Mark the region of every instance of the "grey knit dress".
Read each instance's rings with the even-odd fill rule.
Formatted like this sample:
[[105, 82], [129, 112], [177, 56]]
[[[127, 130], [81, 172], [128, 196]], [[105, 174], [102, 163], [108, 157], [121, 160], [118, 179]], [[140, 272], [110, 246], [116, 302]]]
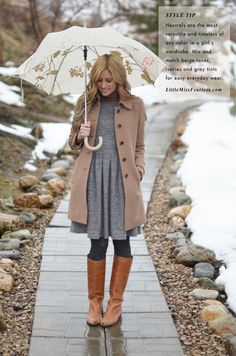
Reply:
[[97, 126], [94, 146], [98, 144], [98, 136], [103, 136], [103, 144], [101, 148], [93, 153], [88, 179], [87, 188], [88, 220], [88, 224], [83, 224], [72, 221], [70, 231], [76, 233], [87, 233], [88, 238], [93, 239], [97, 239], [103, 236], [105, 238], [111, 238], [117, 240], [123, 240], [130, 236], [136, 236], [141, 233], [141, 226], [135, 227], [125, 232], [125, 221], [124, 217], [125, 205], [124, 187], [123, 186], [122, 175], [116, 143], [115, 129], [114, 124], [114, 116], [115, 108], [118, 103], [117, 97], [105, 98], [101, 96], [101, 103], [99, 116]]

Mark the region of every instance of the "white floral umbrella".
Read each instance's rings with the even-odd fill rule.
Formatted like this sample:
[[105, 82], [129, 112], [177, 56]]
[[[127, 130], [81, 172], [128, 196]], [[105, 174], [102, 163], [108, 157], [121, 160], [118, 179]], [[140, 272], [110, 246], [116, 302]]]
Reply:
[[[24, 63], [19, 66], [14, 74], [22, 79], [27, 81], [49, 94], [55, 95], [64, 94], [78, 94], [85, 90], [87, 81], [93, 64], [100, 55], [112, 53], [120, 57], [127, 71], [127, 76], [131, 87], [153, 84], [162, 70], [167, 65], [147, 47], [132, 39], [124, 36], [110, 27], [92, 28], [88, 28], [76, 26], [72, 26], [66, 30], [47, 34], [33, 55], [30, 56]], [[85, 123], [87, 123], [87, 111], [85, 106]]]

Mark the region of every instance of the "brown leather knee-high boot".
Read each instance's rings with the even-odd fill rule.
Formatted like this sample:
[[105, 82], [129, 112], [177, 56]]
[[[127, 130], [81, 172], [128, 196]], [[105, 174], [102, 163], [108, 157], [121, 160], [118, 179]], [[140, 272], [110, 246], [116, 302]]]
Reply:
[[115, 255], [113, 261], [112, 273], [111, 277], [109, 290], [110, 294], [110, 298], [108, 302], [107, 309], [104, 316], [101, 321], [101, 326], [110, 326], [117, 323], [122, 313], [122, 309], [121, 307], [123, 300], [123, 295], [125, 290], [129, 275], [133, 259], [133, 257], [121, 257]]
[[101, 321], [102, 315], [102, 304], [104, 296], [105, 275], [106, 263], [106, 258], [98, 261], [93, 260], [87, 257], [87, 268], [88, 286], [89, 308], [87, 319], [87, 323], [90, 325], [99, 325]]

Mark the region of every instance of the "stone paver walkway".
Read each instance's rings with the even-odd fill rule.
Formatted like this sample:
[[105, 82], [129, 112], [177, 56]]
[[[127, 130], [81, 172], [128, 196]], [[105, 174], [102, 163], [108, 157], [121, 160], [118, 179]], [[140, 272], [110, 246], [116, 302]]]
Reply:
[[[68, 202], [69, 196], [66, 196], [61, 202], [49, 226], [46, 230], [42, 253], [42, 258], [30, 346], [29, 356], [82, 356], [86, 355], [95, 356], [127, 356], [131, 355], [142, 356], [146, 355], [151, 356], [179, 356], [183, 354], [174, 323], [164, 297], [151, 259], [149, 255], [143, 234], [133, 238], [131, 243], [134, 260], [127, 287], [124, 296], [123, 311], [121, 323], [108, 328], [96, 327], [90, 327], [86, 325], [86, 316], [88, 308], [86, 264], [86, 257], [91, 241], [85, 236], [74, 234], [69, 231], [70, 222], [67, 217]], [[164, 104], [148, 110], [148, 119], [145, 132], [146, 153], [145, 162], [145, 175], [141, 183], [144, 201], [146, 209], [150, 200], [155, 179], [171, 140], [175, 119], [178, 114], [186, 108], [199, 103], [195, 101], [175, 104]], [[104, 307], [108, 298], [108, 292], [113, 250], [110, 242], [107, 255], [106, 292]]]

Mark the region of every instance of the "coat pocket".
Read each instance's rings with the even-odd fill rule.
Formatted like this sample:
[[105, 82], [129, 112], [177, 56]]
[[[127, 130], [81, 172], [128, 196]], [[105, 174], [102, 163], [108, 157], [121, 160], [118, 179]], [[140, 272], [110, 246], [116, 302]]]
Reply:
[[136, 170], [137, 177], [140, 182], [141, 180], [142, 176], [141, 178], [141, 173], [137, 166], [135, 166]]

